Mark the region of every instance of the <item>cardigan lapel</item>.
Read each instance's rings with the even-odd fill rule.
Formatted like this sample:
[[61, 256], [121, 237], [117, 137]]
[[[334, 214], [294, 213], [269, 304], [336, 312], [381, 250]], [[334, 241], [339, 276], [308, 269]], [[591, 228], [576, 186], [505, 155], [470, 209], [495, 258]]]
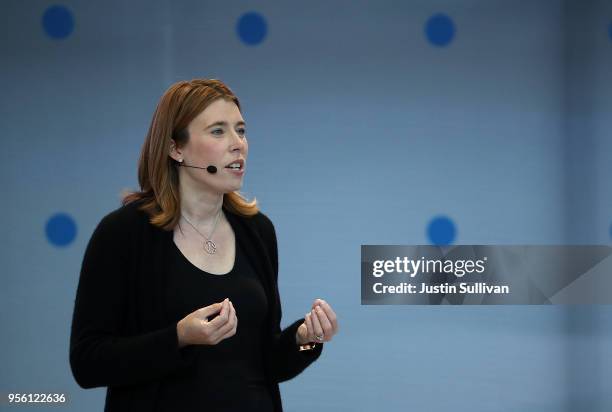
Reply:
[[168, 246], [172, 239], [173, 231], [165, 231], [150, 224], [147, 217], [138, 236], [139, 262], [135, 275], [139, 277], [135, 285], [137, 289], [134, 298], [142, 300], [135, 305], [139, 312], [137, 318], [138, 325], [134, 325], [142, 331], [149, 331], [168, 326], [164, 302], [164, 295], [168, 256]]

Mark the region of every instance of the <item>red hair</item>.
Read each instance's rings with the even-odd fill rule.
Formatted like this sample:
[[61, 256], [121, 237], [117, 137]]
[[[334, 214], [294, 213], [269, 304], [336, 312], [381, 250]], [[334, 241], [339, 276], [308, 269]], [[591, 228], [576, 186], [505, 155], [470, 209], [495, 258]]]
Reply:
[[[240, 101], [222, 81], [214, 79], [195, 79], [175, 83], [163, 94], [154, 113], [151, 124], [141, 151], [138, 167], [138, 179], [141, 191], [127, 193], [123, 198], [123, 205], [136, 201], [142, 201], [140, 208], [150, 216], [151, 223], [165, 230], [173, 230], [180, 218], [179, 176], [176, 163], [169, 155], [171, 139], [176, 142], [177, 147], [183, 146], [189, 139], [187, 128], [191, 121], [210, 105], [214, 101], [221, 98], [234, 102], [240, 111]], [[253, 216], [259, 212], [256, 200], [247, 201], [238, 191], [223, 194], [223, 206], [231, 212], [244, 216]]]

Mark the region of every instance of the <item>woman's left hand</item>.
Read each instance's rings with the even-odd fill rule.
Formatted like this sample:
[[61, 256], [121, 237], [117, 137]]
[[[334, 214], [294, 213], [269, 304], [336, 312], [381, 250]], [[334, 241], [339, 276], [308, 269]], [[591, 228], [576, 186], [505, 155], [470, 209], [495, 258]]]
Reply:
[[296, 334], [296, 341], [300, 345], [312, 342], [321, 343], [331, 341], [333, 337], [338, 331], [338, 321], [335, 313], [328, 303], [321, 299], [316, 299], [313, 303], [311, 311], [305, 315], [305, 321], [299, 327]]

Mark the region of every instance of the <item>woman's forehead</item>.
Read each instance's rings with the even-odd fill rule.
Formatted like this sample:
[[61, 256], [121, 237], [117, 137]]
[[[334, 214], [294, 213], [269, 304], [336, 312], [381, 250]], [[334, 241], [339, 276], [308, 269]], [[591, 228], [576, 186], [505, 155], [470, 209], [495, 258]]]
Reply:
[[218, 122], [225, 122], [231, 124], [233, 124], [244, 121], [237, 106], [234, 102], [224, 99], [218, 99], [214, 101], [192, 121], [203, 127], [208, 127]]

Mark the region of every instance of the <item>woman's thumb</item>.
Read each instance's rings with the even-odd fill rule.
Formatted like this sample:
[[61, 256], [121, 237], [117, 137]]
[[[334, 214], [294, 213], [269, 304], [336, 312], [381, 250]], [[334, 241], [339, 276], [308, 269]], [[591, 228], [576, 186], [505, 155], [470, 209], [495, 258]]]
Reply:
[[222, 303], [215, 303], [213, 304], [205, 307], [198, 310], [198, 315], [202, 317], [208, 318], [217, 313], [220, 312], [220, 311], [222, 307]]

